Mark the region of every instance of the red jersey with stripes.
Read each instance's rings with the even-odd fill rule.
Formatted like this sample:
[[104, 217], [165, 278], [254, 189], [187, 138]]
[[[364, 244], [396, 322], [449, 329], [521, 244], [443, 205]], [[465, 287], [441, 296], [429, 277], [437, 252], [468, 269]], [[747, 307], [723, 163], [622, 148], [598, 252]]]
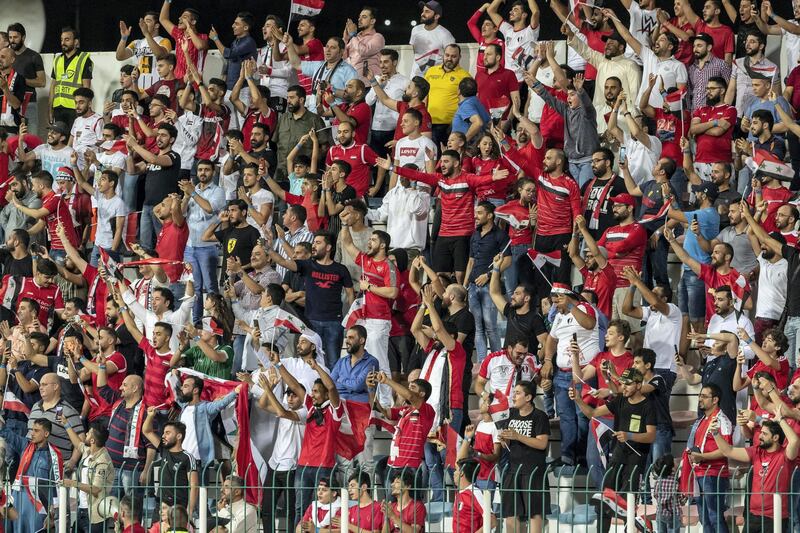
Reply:
[[645, 228], [635, 222], [630, 224], [613, 226], [607, 229], [597, 244], [605, 248], [608, 252], [608, 260], [617, 275], [617, 288], [630, 287], [629, 281], [622, 276], [622, 271], [625, 266], [630, 266], [638, 272], [641, 270], [644, 253], [648, 238]]
[[146, 337], [143, 337], [138, 346], [144, 351], [146, 372], [144, 374], [144, 403], [149, 407], [157, 407], [160, 409], [164, 409], [170, 401], [168, 389], [164, 386], [164, 381], [167, 374], [170, 370], [170, 362], [173, 355], [171, 351], [163, 353], [158, 352]]
[[546, 174], [542, 174], [536, 179], [537, 185], [537, 235], [551, 236], [549, 235], [571, 234], [575, 217], [583, 212], [579, 186], [575, 180], [567, 175], [562, 175], [555, 178]]
[[[360, 266], [369, 283], [378, 287], [397, 287], [397, 278], [394, 264], [390, 261], [386, 259], [380, 261], [362, 252], [355, 258], [355, 263]], [[365, 318], [370, 319], [379, 319], [391, 321], [393, 299], [379, 296], [370, 291], [365, 291]]]
[[513, 215], [520, 223], [520, 227], [514, 228], [509, 222], [508, 229], [509, 237], [512, 245], [526, 245], [530, 246], [532, 242], [533, 232], [530, 222], [529, 216], [530, 212], [528, 206], [523, 206], [519, 200], [513, 200], [495, 209], [496, 217], [498, 213], [502, 215]]
[[42, 207], [49, 212], [45, 217], [51, 249], [58, 250], [64, 250], [64, 246], [57, 234], [56, 229], [59, 222], [63, 225], [65, 232], [70, 243], [77, 248], [79, 242], [70, 211], [67, 203], [62, 196], [58, 195], [49, 190], [42, 198]]
[[[201, 74], [203, 73], [207, 50], [198, 50], [187, 32], [175, 25], [170, 34], [175, 41], [175, 50], [182, 50], [182, 46], [185, 41], [188, 45], [188, 54], [189, 58]], [[176, 54], [176, 65], [174, 71], [175, 79], [182, 79], [187, 71], [187, 64], [185, 55], [181, 52]], [[197, 37], [203, 41], [208, 41], [208, 35], [204, 33], [197, 33]]]
[[613, 295], [617, 285], [617, 275], [610, 263], [607, 263], [604, 268], [591, 271], [585, 267], [580, 270], [582, 276], [584, 281], [584, 289], [593, 291], [598, 296], [598, 309], [609, 319], [612, 315], [612, 305]]
[[395, 172], [400, 176], [427, 184], [432, 187], [438, 187], [438, 195], [441, 199], [442, 213], [439, 237], [462, 237], [471, 236], [474, 230], [474, 215], [475, 189], [483, 185], [489, 185], [492, 181], [492, 175], [479, 176], [464, 172], [452, 177], [444, 177], [441, 173], [430, 174], [406, 168], [396, 168]]
[[[770, 188], [765, 186], [761, 188], [762, 198], [766, 204], [766, 213], [762, 225], [765, 231], [770, 232], [777, 231], [777, 227], [775, 223], [776, 215], [779, 208], [787, 203], [793, 197], [794, 193], [787, 188], [783, 186], [775, 188]], [[754, 199], [754, 194], [751, 194], [747, 202], [752, 206], [755, 204]]]
[[357, 197], [363, 197], [367, 192], [369, 188], [371, 176], [371, 168], [375, 165], [377, 158], [377, 154], [367, 145], [354, 142], [348, 146], [336, 145], [331, 147], [328, 152], [326, 158], [326, 165], [330, 166], [334, 160], [341, 160], [347, 162], [351, 167], [351, 171], [346, 179], [346, 183], [355, 189]]
[[424, 446], [427, 441], [427, 437], [431, 430], [436, 415], [432, 406], [426, 402], [418, 408], [411, 406], [391, 409], [391, 420], [399, 420], [390, 445], [390, 451], [388, 466], [395, 468], [418, 468], [424, 459]]
[[516, 180], [516, 175], [517, 171], [505, 158], [495, 159], [484, 159], [477, 156], [472, 158], [473, 168], [473, 173], [477, 175], [491, 175], [495, 168], [505, 169], [508, 170], [508, 176], [504, 179], [476, 188], [477, 201], [481, 201], [489, 199], [496, 199], [504, 201], [508, 198], [508, 191]]

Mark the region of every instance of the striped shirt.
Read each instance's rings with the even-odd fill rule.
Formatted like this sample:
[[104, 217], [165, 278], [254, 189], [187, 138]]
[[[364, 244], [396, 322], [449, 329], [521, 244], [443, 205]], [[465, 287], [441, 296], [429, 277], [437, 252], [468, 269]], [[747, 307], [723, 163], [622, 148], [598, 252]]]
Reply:
[[706, 105], [706, 86], [709, 78], [721, 76], [728, 82], [731, 75], [731, 66], [721, 59], [712, 55], [701, 69], [696, 61], [688, 67], [688, 84], [690, 99], [690, 110], [693, 111]]
[[78, 412], [68, 404], [62, 400], [45, 411], [41, 400], [32, 407], [28, 420], [28, 433], [27, 438], [30, 439], [34, 421], [44, 418], [50, 421], [52, 426], [49, 439], [49, 443], [61, 451], [64, 460], [70, 459], [73, 451], [73, 447], [66, 432], [65, 426], [61, 424], [60, 415], [57, 415], [57, 410], [62, 408], [63, 414], [67, 420], [68, 425], [79, 435], [84, 433], [84, 427]]
[[436, 414], [433, 407], [428, 403], [424, 403], [418, 409], [411, 406], [391, 409], [391, 420], [399, 419], [390, 446], [390, 456], [387, 465], [393, 468], [418, 468], [424, 459], [424, 447], [428, 435], [431, 430]]
[[144, 336], [138, 346], [144, 351], [146, 370], [144, 376], [144, 403], [149, 407], [156, 407], [169, 402], [169, 393], [164, 384], [165, 378], [170, 369], [170, 362], [173, 355], [171, 351], [164, 353], [159, 353], [153, 346], [148, 339]]
[[[109, 435], [106, 445], [107, 449], [115, 468], [122, 468], [126, 470], [134, 470], [138, 464], [140, 471], [145, 463], [146, 455], [146, 448], [153, 446], [142, 433], [138, 446], [138, 459], [124, 458], [124, 448], [129, 437], [130, 431], [136, 431], [132, 426], [132, 418], [135, 407], [127, 408], [124, 399], [112, 409], [108, 427]], [[112, 404], [121, 398], [119, 392], [106, 385], [99, 390], [99, 394], [108, 402]], [[147, 415], [143, 405], [141, 412], [142, 419]]]

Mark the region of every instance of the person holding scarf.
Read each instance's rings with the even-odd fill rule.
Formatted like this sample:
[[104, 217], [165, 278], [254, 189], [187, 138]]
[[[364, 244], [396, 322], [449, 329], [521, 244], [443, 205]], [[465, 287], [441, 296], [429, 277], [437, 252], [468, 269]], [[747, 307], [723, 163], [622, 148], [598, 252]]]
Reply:
[[5, 439], [7, 444], [21, 459], [11, 489], [15, 507], [19, 516], [14, 525], [14, 532], [19, 533], [35, 533], [44, 527], [45, 519], [52, 520], [48, 515], [48, 509], [55, 510], [58, 501], [56, 485], [63, 479], [63, 460], [61, 452], [49, 442], [52, 426], [50, 421], [44, 418], [37, 418], [31, 424], [30, 439], [26, 438], [4, 427], [0, 431], [0, 437]]

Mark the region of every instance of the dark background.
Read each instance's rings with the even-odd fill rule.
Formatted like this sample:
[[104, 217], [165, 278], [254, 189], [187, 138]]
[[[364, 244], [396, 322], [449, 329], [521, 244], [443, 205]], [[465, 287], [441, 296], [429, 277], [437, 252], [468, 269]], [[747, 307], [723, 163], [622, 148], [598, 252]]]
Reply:
[[[119, 41], [118, 22], [124, 19], [133, 29], [132, 38], [140, 38], [137, 21], [147, 10], [159, 11], [162, 4], [158, 1], [80, 0], [45, 0], [47, 24], [43, 52], [60, 52], [59, 31], [63, 25], [76, 25], [80, 31], [82, 49], [89, 51], [113, 51]], [[362, 5], [374, 5], [378, 11], [378, 31], [383, 34], [388, 45], [408, 44], [411, 28], [410, 20], [419, 20], [420, 10], [416, 0], [369, 0], [365, 3], [336, 0], [328, 0], [317, 23], [317, 36], [323, 39], [332, 35], [341, 36], [346, 18], [356, 19]], [[183, 8], [192, 6], [201, 13], [200, 29], [205, 33], [214, 24], [223, 43], [230, 43], [232, 36], [230, 26], [238, 11], [249, 11], [255, 16], [257, 28], [253, 35], [261, 46], [261, 27], [267, 15], [271, 13], [288, 20], [289, 0], [194, 0], [190, 1], [176, 0], [171, 5], [171, 19], [174, 23]], [[445, 11], [440, 23], [452, 32], [458, 42], [472, 42], [465, 22], [483, 2], [476, 0], [461, 2], [451, 0], [440, 0]], [[564, 39], [559, 30], [560, 22], [544, 0], [538, 1], [542, 13], [540, 39]], [[774, 0], [773, 7], [778, 14], [791, 18], [791, 0]], [[606, 4], [617, 12], [619, 17], [627, 24], [628, 15], [619, 0], [606, 0]], [[672, 0], [659, 0], [659, 6], [672, 12]], [[702, 10], [702, 0], [692, 0], [697, 14]], [[390, 26], [383, 25], [386, 19], [392, 21]], [[723, 22], [729, 22], [723, 10]]]

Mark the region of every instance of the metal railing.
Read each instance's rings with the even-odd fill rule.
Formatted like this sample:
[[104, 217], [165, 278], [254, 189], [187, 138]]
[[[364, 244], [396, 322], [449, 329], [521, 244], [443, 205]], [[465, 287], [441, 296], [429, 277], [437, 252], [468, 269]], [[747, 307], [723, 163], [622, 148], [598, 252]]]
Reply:
[[[448, 482], [442, 503], [429, 501], [433, 493], [424, 466], [419, 471], [408, 471], [399, 484], [410, 489], [410, 506], [425, 507], [424, 517], [401, 508], [402, 519], [409, 517], [427, 532], [473, 531], [518, 533], [531, 530], [523, 521], [512, 521], [512, 517], [542, 516], [546, 531], [628, 531], [657, 530], [656, 522], [661, 521], [662, 531], [702, 531], [739, 531], [748, 531], [747, 524], [759, 525], [759, 531], [800, 531], [800, 467], [782, 474], [792, 479], [787, 490], [777, 486], [770, 492], [753, 493], [752, 477], [765, 475], [761, 466], [730, 469], [728, 478], [701, 479], [695, 497], [673, 496], [679, 514], [673, 515], [652, 497], [657, 479], [650, 470], [642, 474], [629, 467], [613, 468], [603, 473], [603, 487], [620, 489], [611, 494], [593, 486], [588, 471], [559, 468], [529, 469], [525, 465], [507, 466], [498, 472], [496, 487], [484, 481], [476, 482], [478, 504], [471, 515], [453, 505], [458, 489]], [[42, 480], [20, 484], [9, 476], [3, 486], [5, 493], [13, 496], [17, 521], [34, 524], [47, 518], [52, 531], [66, 532], [112, 531], [114, 521], [120, 520], [120, 497], [127, 496], [145, 528], [166, 519], [180, 528], [181, 515], [172, 504], [198, 503], [189, 515], [196, 532], [205, 532], [230, 523], [217, 506], [230, 465], [213, 465], [199, 472], [197, 486], [167, 486], [165, 470], [155, 471], [149, 483], [139, 483], [140, 467], [127, 472], [124, 483], [118, 472], [114, 485], [101, 487], [96, 494], [84, 492], [81, 500], [78, 489]], [[318, 523], [300, 531], [318, 531], [322, 528], [346, 531], [353, 505], [360, 505], [348, 492], [348, 480], [358, 470], [297, 469], [291, 474], [271, 471], [261, 473], [258, 487], [243, 486], [245, 493], [254, 495], [249, 504], [234, 503], [234, 515], [243, 517], [235, 531], [295, 531], [311, 499], [317, 501], [318, 479], [327, 478], [331, 492], [319, 495], [333, 498], [315, 506]], [[399, 473], [386, 468], [381, 460], [369, 473], [369, 497], [378, 504], [352, 518], [365, 530], [382, 529], [384, 504], [393, 501], [391, 481]], [[85, 469], [66, 474], [65, 479], [76, 479], [83, 487], [94, 475]], [[3, 526], [8, 526], [13, 514], [7, 506], [3, 512]], [[44, 506], [44, 514], [36, 512], [31, 498], [37, 498]], [[342, 513], [335, 529], [329, 515]], [[670, 478], [677, 485], [678, 466]], [[770, 516], [764, 516], [762, 507], [773, 510]], [[292, 512], [295, 505], [300, 514]]]

